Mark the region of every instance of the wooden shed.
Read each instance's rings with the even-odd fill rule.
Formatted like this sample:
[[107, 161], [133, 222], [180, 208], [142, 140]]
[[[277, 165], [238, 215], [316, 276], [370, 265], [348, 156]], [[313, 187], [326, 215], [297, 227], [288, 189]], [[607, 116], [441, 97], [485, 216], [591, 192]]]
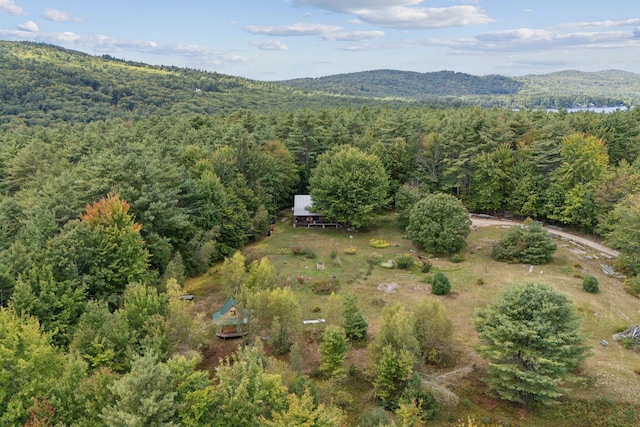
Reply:
[[224, 339], [242, 337], [248, 334], [247, 330], [243, 331], [243, 326], [248, 322], [245, 311], [237, 308], [233, 297], [228, 298], [223, 307], [212, 315], [213, 322], [217, 329], [216, 334], [219, 337]]

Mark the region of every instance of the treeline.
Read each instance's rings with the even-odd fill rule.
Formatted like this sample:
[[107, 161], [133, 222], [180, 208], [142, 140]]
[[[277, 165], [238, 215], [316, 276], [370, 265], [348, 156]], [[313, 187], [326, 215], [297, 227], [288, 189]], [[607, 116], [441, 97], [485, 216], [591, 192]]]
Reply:
[[[180, 285], [185, 276], [201, 274], [214, 262], [229, 256], [265, 231], [275, 212], [290, 207], [293, 193], [307, 193], [310, 176], [320, 155], [337, 146], [350, 145], [380, 158], [390, 182], [390, 198], [411, 190], [454, 194], [475, 212], [504, 211], [600, 233], [623, 252], [620, 265], [631, 277], [640, 273], [637, 243], [640, 239], [640, 113], [636, 110], [609, 114], [490, 110], [471, 108], [451, 110], [370, 108], [365, 107], [257, 114], [248, 110], [226, 115], [152, 118], [134, 123], [117, 120], [45, 128], [37, 126], [0, 133], [0, 295], [4, 306], [2, 326], [20, 336], [0, 333], [0, 340], [31, 343], [50, 357], [56, 367], [29, 358], [21, 344], [12, 351], [46, 372], [48, 382], [38, 380], [40, 373], [14, 370], [12, 380], [2, 382], [4, 396], [17, 396], [3, 409], [5, 420], [26, 422], [30, 404], [46, 412], [53, 401], [40, 399], [55, 388], [56, 408], [92, 405], [93, 400], [126, 403], [138, 392], [134, 385], [147, 378], [163, 378], [180, 392], [167, 391], [176, 402], [186, 400], [186, 390], [198, 391], [189, 397], [225, 406], [234, 403], [200, 395], [219, 391], [207, 388], [188, 361], [170, 361], [169, 356], [195, 350], [204, 338], [192, 335], [202, 320], [188, 316], [179, 301]], [[83, 401], [61, 382], [53, 384], [55, 376], [91, 388], [91, 400]], [[106, 404], [100, 413], [116, 425], [120, 416]], [[227, 373], [218, 382], [234, 387], [231, 364]], [[267, 361], [254, 354], [246, 366], [263, 366]], [[59, 364], [67, 351], [79, 359], [75, 363]], [[281, 395], [280, 406], [287, 399], [306, 399], [302, 393], [296, 397]], [[38, 319], [45, 333], [34, 323], [25, 315]], [[170, 419], [175, 419], [178, 409], [172, 406]], [[90, 426], [98, 418], [82, 421]], [[187, 387], [181, 381], [197, 381]], [[182, 420], [199, 414], [187, 413]]]

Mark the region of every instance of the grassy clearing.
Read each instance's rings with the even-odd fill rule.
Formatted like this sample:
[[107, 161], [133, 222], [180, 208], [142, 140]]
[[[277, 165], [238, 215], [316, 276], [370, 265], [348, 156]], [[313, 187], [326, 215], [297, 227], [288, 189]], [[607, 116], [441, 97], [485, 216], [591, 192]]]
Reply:
[[[456, 406], [445, 408], [433, 424], [442, 425], [473, 415], [476, 421], [489, 425], [503, 422], [511, 425], [556, 426], [559, 418], [567, 421], [565, 425], [640, 425], [640, 355], [624, 349], [611, 339], [612, 335], [630, 325], [640, 323], [640, 301], [626, 294], [620, 282], [601, 273], [598, 260], [573, 253], [568, 243], [558, 239], [558, 249], [551, 263], [541, 266], [497, 263], [490, 258], [491, 246], [505, 230], [495, 226], [473, 231], [462, 254], [463, 262], [455, 263], [449, 258], [432, 257], [433, 271], [443, 271], [449, 278], [453, 287], [450, 294], [439, 298], [444, 303], [455, 326], [454, 338], [461, 353], [457, 366], [446, 371], [472, 367], [470, 374], [453, 376], [446, 386], [461, 398]], [[583, 318], [583, 329], [593, 350], [583, 364], [582, 381], [560, 404], [552, 408], [523, 409], [497, 401], [487, 394], [481, 381], [484, 362], [476, 356], [472, 346], [478, 341], [472, 320], [474, 310], [493, 301], [512, 284], [519, 281], [541, 281], [552, 285], [570, 296]], [[396, 224], [394, 213], [380, 216], [378, 223], [368, 232], [327, 229], [293, 229], [290, 222], [277, 222], [274, 233], [251, 246], [265, 253], [276, 268], [282, 282], [288, 284], [298, 293], [305, 319], [321, 318], [326, 314], [328, 296], [316, 295], [311, 291], [312, 280], [336, 278], [340, 284], [339, 293], [357, 294], [360, 309], [369, 324], [369, 334], [375, 334], [383, 305], [399, 302], [408, 307], [416, 305], [421, 298], [433, 296], [418, 263], [410, 270], [388, 269], [376, 266], [369, 272], [368, 258], [379, 255], [383, 261], [404, 254], [428, 256], [415, 248]], [[375, 403], [364, 372], [368, 362], [365, 349], [353, 348], [348, 356], [345, 366], [355, 365], [358, 375], [332, 387], [345, 392], [354, 401], [346, 407], [354, 425], [362, 408], [374, 408]], [[188, 291], [199, 296], [199, 308], [211, 313], [222, 304], [218, 271], [220, 266], [214, 266], [207, 274], [189, 280], [186, 286]], [[304, 350], [307, 372], [317, 366], [317, 345], [313, 340], [322, 332], [315, 327], [305, 330]], [[582, 277], [589, 274], [596, 276], [601, 287], [599, 294], [590, 294], [582, 289]], [[311, 249], [316, 255], [314, 259], [292, 255], [292, 247]], [[369, 245], [370, 239], [383, 239], [393, 243], [389, 248], [377, 249]], [[396, 290], [388, 293], [378, 289], [379, 284], [393, 283], [399, 285]], [[214, 342], [215, 358], [233, 349], [231, 345], [217, 347]], [[350, 246], [357, 249], [353, 256], [343, 253]], [[588, 413], [596, 409], [601, 412], [601, 418]], [[315, 269], [318, 262], [324, 263], [324, 270]], [[605, 347], [599, 343], [602, 338], [610, 343]], [[429, 371], [429, 375], [437, 375], [443, 372]]]

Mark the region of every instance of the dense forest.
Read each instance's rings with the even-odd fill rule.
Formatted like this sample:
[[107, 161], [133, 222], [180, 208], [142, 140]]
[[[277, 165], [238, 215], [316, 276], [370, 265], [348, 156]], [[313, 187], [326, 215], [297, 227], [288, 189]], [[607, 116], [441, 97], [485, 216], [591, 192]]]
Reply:
[[[293, 194], [314, 192], [317, 165], [345, 146], [362, 158], [379, 162], [388, 185], [384, 209], [392, 210], [412, 191], [428, 194], [443, 193], [462, 202], [468, 211], [483, 213], [505, 212], [596, 234], [622, 253], [615, 268], [625, 273], [631, 294], [640, 292], [638, 244], [640, 237], [640, 112], [636, 109], [610, 113], [459, 108], [375, 105], [304, 109], [268, 107], [307, 96], [272, 86], [219, 75], [164, 67], [151, 67], [89, 57], [52, 70], [46, 79], [34, 45], [19, 45], [35, 57], [0, 61], [4, 127], [0, 137], [0, 335], [0, 425], [284, 425], [302, 414], [319, 426], [338, 426], [346, 423], [341, 409], [320, 398], [308, 376], [296, 376], [265, 355], [259, 345], [244, 348], [222, 362], [213, 374], [197, 369], [198, 353], [209, 337], [204, 316], [194, 314], [181, 298], [185, 277], [201, 275], [221, 260], [227, 287], [241, 276], [235, 293], [247, 304], [282, 313], [272, 325], [272, 353], [301, 357], [286, 333], [288, 316], [297, 320], [290, 290], [275, 286], [268, 264], [259, 261], [246, 268], [237, 251], [262, 236], [278, 213], [290, 209]], [[341, 370], [329, 361], [362, 326], [352, 302], [349, 334], [328, 327], [320, 351], [327, 355], [321, 368], [330, 375]], [[405, 369], [404, 386], [409, 387], [411, 356], [408, 349], [400, 358], [378, 339], [371, 349], [397, 373]], [[384, 366], [378, 364], [377, 396], [385, 409], [411, 409], [400, 404], [394, 378], [384, 384]], [[275, 95], [263, 104], [264, 112], [238, 107], [252, 84]], [[197, 101], [196, 89], [239, 101], [211, 111]], [[61, 64], [74, 54], [47, 46], [45, 55]], [[132, 67], [138, 83], [116, 89]], [[31, 74], [11, 72], [19, 65], [31, 64]], [[411, 318], [399, 308], [388, 319]], [[2, 58], [10, 58], [14, 49], [2, 44]], [[428, 351], [415, 344], [415, 352], [429, 361]], [[419, 395], [427, 412], [429, 394]], [[31, 116], [34, 104], [41, 105], [39, 116]], [[291, 376], [286, 387], [277, 372]], [[179, 74], [184, 80], [181, 87], [173, 87]], [[424, 307], [431, 314], [437, 307]]]
[[390, 70], [376, 70], [314, 78], [295, 79], [279, 82], [288, 86], [305, 90], [362, 97], [374, 97], [380, 99], [397, 99], [428, 102], [460, 102], [470, 105], [507, 108], [573, 108], [591, 106], [611, 106], [636, 105], [640, 99], [640, 77], [636, 74], [613, 70], [590, 73], [570, 71], [540, 75], [530, 75], [518, 77], [507, 77], [498, 75], [476, 76], [458, 72], [444, 71], [424, 73]]
[[568, 72], [515, 78], [500, 76], [475, 76], [447, 71], [422, 73], [382, 70], [280, 82], [262, 82], [217, 73], [167, 66], [154, 66], [117, 59], [107, 55], [98, 57], [50, 45], [24, 42], [0, 42], [0, 128], [28, 125], [49, 125], [57, 123], [80, 123], [117, 118], [137, 120], [153, 116], [187, 116], [197, 114], [229, 113], [241, 108], [257, 112], [383, 105], [396, 108], [409, 105], [430, 108], [442, 108], [474, 105], [505, 108], [567, 108], [592, 105], [605, 106], [635, 105], [640, 98], [640, 77], [631, 73], [608, 71], [597, 73]]

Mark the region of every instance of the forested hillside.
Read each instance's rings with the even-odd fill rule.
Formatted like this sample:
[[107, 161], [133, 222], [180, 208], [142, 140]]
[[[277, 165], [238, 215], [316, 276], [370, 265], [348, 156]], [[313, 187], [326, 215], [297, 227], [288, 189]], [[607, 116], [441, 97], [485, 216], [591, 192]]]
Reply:
[[467, 105], [508, 108], [564, 108], [593, 105], [604, 106], [635, 105], [640, 99], [640, 75], [612, 71], [597, 73], [566, 72], [547, 75], [510, 78], [496, 75], [478, 76], [447, 71], [424, 73], [382, 70], [269, 83], [209, 72], [168, 66], [155, 66], [119, 60], [109, 56], [98, 57], [50, 45], [22, 42], [2, 42], [0, 47], [0, 126], [5, 128], [23, 125], [49, 125], [57, 123], [80, 123], [117, 118], [137, 120], [153, 116], [187, 116], [195, 114], [213, 114], [248, 109], [254, 111], [292, 111], [305, 108], [311, 109], [383, 105], [398, 107], [408, 104], [439, 108]]
[[376, 70], [355, 73], [334, 75], [312, 79], [308, 78], [295, 79], [281, 82], [280, 83], [300, 89], [322, 91], [336, 94], [381, 98], [398, 98], [410, 100], [422, 100], [437, 97], [456, 97], [468, 95], [498, 95], [515, 94], [522, 88], [523, 84], [513, 79], [497, 75], [485, 76], [475, 76], [463, 73], [447, 71], [424, 73], [390, 70]]
[[460, 102], [464, 104], [506, 108], [570, 108], [575, 107], [636, 105], [640, 100], [640, 75], [612, 70], [595, 73], [569, 71], [544, 75], [533, 75], [509, 78], [497, 75], [477, 76], [456, 72], [446, 71], [423, 73], [389, 70], [376, 70], [355, 73], [335, 75], [311, 79], [307, 78], [282, 81], [281, 84], [309, 91], [320, 91], [328, 93], [370, 97], [381, 99], [398, 99], [420, 101]]
[[63, 122], [84, 123], [99, 120], [121, 118], [137, 120], [151, 116], [177, 116], [230, 112], [244, 108], [254, 110], [292, 110], [300, 108], [318, 108], [323, 106], [362, 105], [372, 103], [365, 100], [326, 95], [303, 96], [295, 90], [278, 85], [215, 73], [168, 66], [155, 66], [119, 60], [109, 56], [97, 57], [50, 45], [21, 42], [0, 42], [0, 126], [35, 125], [46, 125]]

